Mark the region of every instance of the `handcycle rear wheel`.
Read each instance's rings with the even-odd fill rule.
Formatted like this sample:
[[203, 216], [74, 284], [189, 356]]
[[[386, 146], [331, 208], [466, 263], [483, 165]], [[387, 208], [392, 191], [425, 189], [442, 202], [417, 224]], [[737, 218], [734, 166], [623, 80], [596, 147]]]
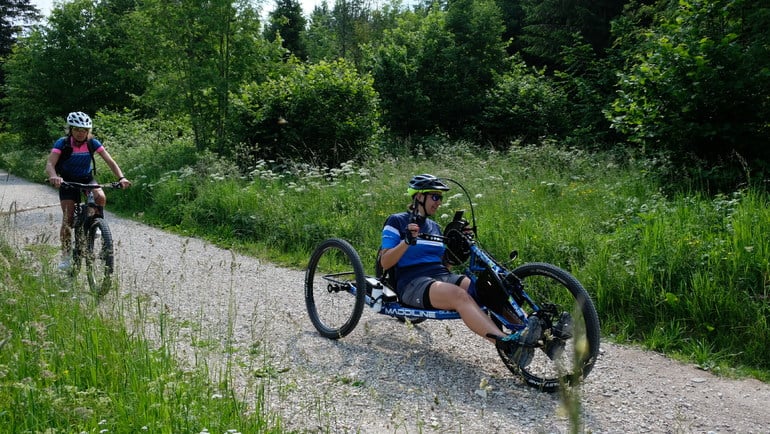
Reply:
[[336, 339], [346, 336], [357, 326], [364, 308], [367, 284], [363, 266], [358, 253], [346, 240], [331, 238], [321, 243], [312, 254], [305, 274], [305, 303], [312, 323], [322, 336], [332, 339]]
[[85, 251], [85, 262], [87, 279], [91, 290], [98, 295], [104, 295], [112, 288], [112, 276], [114, 269], [114, 259], [113, 242], [111, 232], [106, 222], [101, 218], [94, 218], [87, 230], [86, 236], [87, 240], [87, 247]]
[[[554, 392], [564, 385], [576, 385], [590, 372], [599, 354], [600, 330], [598, 315], [590, 296], [580, 283], [569, 273], [554, 265], [543, 263], [531, 263], [518, 266], [512, 273], [522, 280], [524, 289], [541, 311], [536, 315], [541, 319], [544, 331], [543, 346], [535, 350], [532, 362], [523, 369], [504, 352], [498, 349], [501, 359], [511, 372], [521, 375], [527, 384], [545, 391]], [[572, 318], [572, 332], [569, 338], [559, 339], [552, 326], [558, 321], [563, 312], [567, 312]], [[533, 313], [529, 306], [523, 306], [529, 315]], [[493, 318], [498, 325], [501, 323]]]

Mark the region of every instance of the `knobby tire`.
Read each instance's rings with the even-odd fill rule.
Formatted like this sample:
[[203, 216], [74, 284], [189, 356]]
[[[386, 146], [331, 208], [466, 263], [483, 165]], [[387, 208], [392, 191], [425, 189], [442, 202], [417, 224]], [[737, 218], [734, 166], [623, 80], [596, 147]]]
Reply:
[[87, 244], [85, 260], [87, 279], [91, 290], [98, 295], [104, 295], [112, 288], [112, 275], [114, 271], [114, 255], [112, 234], [105, 220], [99, 217], [92, 219], [86, 234]]
[[[553, 359], [547, 356], [544, 347], [535, 349], [535, 356], [530, 365], [522, 369], [502, 351], [498, 350], [501, 359], [511, 372], [520, 375], [528, 385], [549, 392], [553, 392], [566, 385], [576, 385], [586, 377], [592, 369], [599, 353], [600, 339], [600, 326], [597, 312], [589, 294], [575, 277], [566, 271], [551, 264], [543, 263], [529, 263], [520, 266], [513, 270], [513, 274], [523, 281], [524, 289], [540, 308], [550, 304], [558, 306], [558, 312], [567, 311], [573, 316], [574, 330], [571, 338], [564, 341], [564, 351], [560, 356]], [[543, 339], [543, 344], [553, 340], [549, 327]]]

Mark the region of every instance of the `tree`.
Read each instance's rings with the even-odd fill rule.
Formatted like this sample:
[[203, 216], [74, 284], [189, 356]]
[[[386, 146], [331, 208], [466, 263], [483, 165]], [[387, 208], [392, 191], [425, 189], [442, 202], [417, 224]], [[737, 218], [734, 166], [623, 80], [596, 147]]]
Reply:
[[305, 59], [307, 54], [304, 44], [304, 40], [301, 36], [305, 29], [307, 22], [303, 15], [302, 7], [299, 1], [293, 0], [276, 0], [276, 9], [269, 14], [269, 23], [265, 30], [265, 35], [268, 40], [275, 40], [279, 34], [284, 48], [300, 59]]
[[305, 43], [308, 48], [308, 59], [312, 61], [324, 60], [331, 61], [341, 57], [354, 62], [360, 70], [366, 54], [364, 47], [379, 45], [386, 31], [395, 27], [398, 19], [405, 11], [402, 0], [390, 0], [379, 9], [373, 9], [369, 0], [337, 0], [330, 10], [328, 3], [324, 0], [321, 4], [315, 7], [310, 17], [310, 24], [304, 36]]
[[306, 48], [308, 62], [316, 63], [322, 60], [331, 61], [339, 57], [340, 53], [334, 27], [334, 19], [329, 8], [328, 3], [324, 0], [320, 5], [316, 5], [310, 16], [309, 24], [307, 30], [302, 34], [303, 44]]
[[446, 28], [453, 35], [454, 43], [452, 54], [455, 59], [444, 67], [449, 71], [453, 71], [455, 86], [448, 89], [451, 93], [446, 101], [450, 124], [443, 127], [452, 132], [450, 125], [463, 122], [478, 124], [485, 101], [485, 94], [493, 86], [493, 76], [503, 69], [507, 43], [501, 38], [505, 28], [503, 24], [501, 12], [493, 0], [454, 0], [449, 3], [446, 18]]
[[[142, 94], [146, 81], [143, 74], [134, 68], [133, 54], [126, 51], [126, 32], [118, 19], [134, 9], [134, 0], [118, 0], [108, 1], [74, 0], [53, 10], [46, 25], [34, 29], [27, 37], [20, 39], [17, 50], [9, 57], [4, 67], [7, 76], [5, 105], [8, 118], [30, 140], [48, 145], [52, 135], [58, 134], [66, 112], [81, 110], [93, 115], [101, 109], [120, 109], [131, 105], [134, 95]], [[51, 131], [40, 127], [50, 124]]]
[[[19, 35], [31, 24], [38, 21], [41, 17], [38, 9], [30, 4], [29, 0], [0, 0], [0, 66], [5, 60], [10, 55]], [[0, 67], [0, 89], [5, 85], [5, 75], [3, 69]], [[5, 92], [0, 90], [0, 99], [5, 96]]]
[[385, 33], [382, 43], [373, 49], [369, 61], [376, 89], [380, 96], [384, 123], [397, 135], [403, 136], [427, 134], [437, 128], [440, 104], [432, 101], [440, 101], [444, 93], [437, 94], [451, 78], [444, 76], [444, 65], [450, 64], [445, 48], [454, 46], [452, 36], [444, 26], [445, 13], [440, 11], [432, 11], [426, 17], [421, 17], [415, 13], [407, 13], [399, 20], [398, 27]]
[[31, 4], [29, 0], [0, 0], [0, 59], [5, 59], [11, 52], [13, 46], [16, 42], [18, 36], [26, 26], [38, 21], [42, 17], [38, 9]]
[[628, 136], [631, 141], [646, 148], [672, 152], [681, 159], [695, 157], [713, 164], [723, 162], [736, 153], [756, 167], [766, 166], [770, 160], [770, 151], [766, 145], [770, 126], [770, 97], [767, 92], [770, 87], [770, 19], [767, 9], [755, 2], [745, 0], [693, 1], [682, 0], [664, 12], [655, 27], [646, 32], [635, 48], [630, 48], [625, 57], [631, 60], [629, 67], [620, 74], [618, 96], [607, 114], [614, 127]]
[[413, 13], [404, 14], [398, 21], [398, 27], [386, 33], [380, 45], [372, 48], [370, 63], [376, 87], [382, 99], [383, 117], [394, 133], [401, 135], [423, 134], [439, 130], [458, 135], [473, 134], [481, 118], [485, 94], [493, 85], [493, 75], [502, 69], [505, 56], [505, 42], [501, 40], [503, 28], [500, 12], [492, 0], [458, 0], [450, 3], [447, 12], [432, 7], [427, 14]]
[[599, 57], [604, 57], [604, 50], [609, 47], [611, 42], [610, 25], [612, 20], [620, 14], [627, 0], [519, 0], [525, 14], [520, 47], [527, 62], [538, 67], [546, 67], [550, 70], [563, 69], [562, 52], [565, 47], [571, 47], [577, 44], [588, 43]]
[[[230, 142], [227, 127], [230, 115], [230, 99], [246, 83], [265, 80], [280, 63], [285, 51], [260, 37], [258, 13], [247, 0], [144, 0], [142, 9], [132, 19], [137, 23], [132, 42], [140, 67], [153, 77], [147, 92], [139, 99], [142, 104], [167, 116], [185, 116], [190, 120], [197, 148], [227, 153]], [[165, 22], [166, 26], [156, 26], [157, 22]]]

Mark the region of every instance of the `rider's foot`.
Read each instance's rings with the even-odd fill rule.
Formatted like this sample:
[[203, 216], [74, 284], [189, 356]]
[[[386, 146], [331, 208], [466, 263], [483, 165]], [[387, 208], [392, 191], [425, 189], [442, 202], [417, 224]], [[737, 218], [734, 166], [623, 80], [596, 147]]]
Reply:
[[66, 255], [64, 255], [58, 266], [59, 271], [68, 271], [71, 267], [71, 260], [70, 256]]
[[571, 315], [567, 312], [562, 312], [557, 322], [553, 326], [551, 330], [552, 338], [547, 340], [544, 351], [551, 360], [555, 360], [560, 357], [564, 350], [565, 346], [565, 341], [573, 337], [573, 321]]
[[555, 338], [563, 340], [567, 340], [571, 338], [573, 333], [573, 323], [572, 316], [567, 312], [562, 312], [557, 322], [553, 325], [552, 329], [552, 333]]
[[526, 328], [515, 333], [496, 339], [496, 346], [504, 352], [523, 369], [530, 364], [534, 356], [534, 346], [541, 337], [542, 333], [542, 328], [539, 320], [535, 315], [528, 318], [528, 324]]

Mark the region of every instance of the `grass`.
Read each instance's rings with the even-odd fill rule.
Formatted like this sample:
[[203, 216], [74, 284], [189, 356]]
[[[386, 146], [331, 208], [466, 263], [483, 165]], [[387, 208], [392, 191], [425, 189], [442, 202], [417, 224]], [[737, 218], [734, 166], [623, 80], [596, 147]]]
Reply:
[[[76, 297], [66, 290], [66, 281], [55, 272], [40, 267], [52, 262], [53, 250], [34, 244], [21, 251], [8, 245], [4, 236], [0, 244], [0, 376], [0, 432], [16, 433], [21, 432], [154, 432], [158, 433], [229, 432], [282, 432], [280, 421], [269, 415], [248, 409], [228, 387], [211, 385], [206, 366], [182, 367], [169, 346], [152, 344], [133, 328], [127, 328], [120, 312], [104, 312], [93, 298]], [[164, 323], [164, 318], [147, 318], [146, 310], [137, 306], [138, 317], [133, 321]]]
[[[406, 208], [405, 184], [412, 175], [425, 172], [458, 180], [470, 191], [482, 245], [501, 258], [518, 249], [521, 262], [538, 261], [554, 263], [573, 273], [595, 298], [605, 337], [622, 342], [638, 343], [717, 372], [747, 374], [770, 381], [770, 361], [765, 354], [770, 342], [770, 241], [770, 214], [767, 191], [748, 187], [724, 195], [708, 196], [662, 183], [661, 179], [672, 179], [667, 163], [628, 152], [593, 153], [546, 144], [536, 147], [514, 147], [507, 153], [487, 152], [463, 143], [435, 143], [430, 152], [402, 158], [381, 154], [366, 164], [348, 164], [336, 169], [321, 169], [302, 165], [280, 166], [262, 161], [244, 175], [228, 161], [193, 151], [188, 139], [172, 139], [168, 146], [134, 140], [129, 147], [110, 150], [136, 185], [130, 189], [110, 196], [110, 209], [140, 220], [290, 266], [304, 267], [314, 246], [328, 237], [346, 238], [356, 248], [370, 274], [386, 215]], [[435, 218], [445, 224], [457, 208], [470, 208], [456, 187]], [[17, 147], [5, 156], [7, 165], [24, 174], [30, 165], [41, 168], [45, 157], [18, 158]]]

